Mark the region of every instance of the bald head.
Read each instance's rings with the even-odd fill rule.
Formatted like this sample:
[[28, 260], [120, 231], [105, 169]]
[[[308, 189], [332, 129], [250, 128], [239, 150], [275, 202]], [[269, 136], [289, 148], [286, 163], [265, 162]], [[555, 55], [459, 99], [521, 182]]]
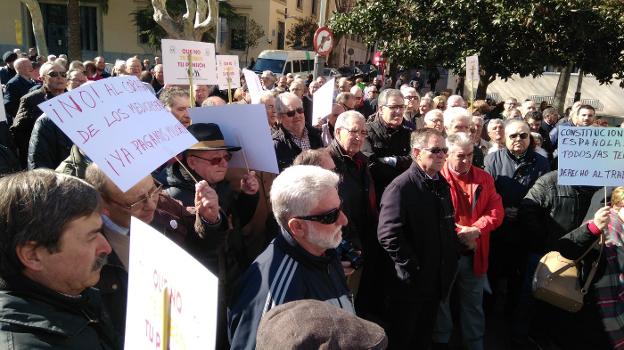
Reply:
[[14, 61], [13, 66], [14, 64], [14, 68], [18, 74], [29, 79], [30, 79], [30, 75], [32, 71], [32, 65], [31, 61], [27, 58], [18, 58], [18, 59]]

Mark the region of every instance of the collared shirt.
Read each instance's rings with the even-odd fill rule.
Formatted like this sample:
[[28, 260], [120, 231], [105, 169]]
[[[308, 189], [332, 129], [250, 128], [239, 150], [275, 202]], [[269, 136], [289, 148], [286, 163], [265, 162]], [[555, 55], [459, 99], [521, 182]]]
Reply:
[[104, 226], [105, 226], [109, 229], [119, 234], [123, 235], [128, 236], [130, 230], [131, 229], [120, 226], [115, 223], [107, 216], [103, 214], [101, 216]]
[[311, 149], [310, 140], [309, 142], [308, 132], [307, 128], [304, 127], [304, 129], [303, 136], [299, 138], [293, 134], [291, 134], [292, 139], [295, 144], [303, 151], [306, 150]]

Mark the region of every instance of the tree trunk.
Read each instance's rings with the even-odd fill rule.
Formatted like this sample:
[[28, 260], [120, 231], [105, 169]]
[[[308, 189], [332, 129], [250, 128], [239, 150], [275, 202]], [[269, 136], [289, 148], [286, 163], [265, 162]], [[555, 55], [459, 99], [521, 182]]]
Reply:
[[485, 100], [487, 97], [487, 91], [489, 84], [491, 84], [495, 79], [495, 77], [485, 76], [480, 75], [480, 78], [478, 86], [476, 91], [476, 95], [475, 100]]
[[75, 60], [82, 60], [81, 49], [80, 17], [80, 9], [78, 0], [68, 0], [67, 3], [68, 36], [68, 50], [67, 54], [70, 61]]
[[48, 51], [43, 24], [42, 12], [41, 11], [38, 0], [21, 0], [22, 3], [28, 8], [32, 22], [34, 36], [38, 55], [44, 56], [44, 57], [48, 55]]
[[166, 4], [167, 0], [151, 0], [154, 11], [153, 19], [158, 24], [166, 31], [169, 38], [176, 39], [196, 41], [200, 41], [204, 33], [216, 27], [215, 25], [218, 20], [217, 0], [186, 0], [187, 12], [180, 18], [174, 20], [169, 14], [166, 8]]
[[553, 105], [557, 110], [560, 115], [564, 115], [565, 101], [569, 85], [571, 73], [573, 67], [573, 63], [571, 62], [561, 70], [559, 78], [556, 89], [554, 94]]

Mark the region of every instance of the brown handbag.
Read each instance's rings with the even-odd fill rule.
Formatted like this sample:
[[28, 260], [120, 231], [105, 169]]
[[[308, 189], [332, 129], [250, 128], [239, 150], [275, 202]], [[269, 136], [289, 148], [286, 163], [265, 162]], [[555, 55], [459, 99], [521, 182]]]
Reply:
[[[533, 280], [533, 294], [535, 298], [543, 301], [560, 308], [569, 312], [578, 312], [582, 307], [584, 302], [583, 300], [594, 277], [601, 258], [604, 242], [604, 238], [601, 234], [600, 240], [591, 245], [580, 257], [575, 260], [570, 260], [563, 257], [559, 252], [555, 251], [549, 252], [541, 258], [536, 269]], [[582, 288], [580, 285], [578, 264], [596, 245], [600, 245], [600, 252], [598, 257], [592, 264], [591, 270], [586, 281]]]

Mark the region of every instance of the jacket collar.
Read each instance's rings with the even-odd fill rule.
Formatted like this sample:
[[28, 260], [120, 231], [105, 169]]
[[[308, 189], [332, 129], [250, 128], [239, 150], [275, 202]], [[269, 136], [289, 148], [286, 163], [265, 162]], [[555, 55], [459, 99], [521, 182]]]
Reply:
[[332, 260], [336, 258], [336, 254], [334, 249], [330, 249], [326, 251], [325, 255], [321, 256], [316, 256], [311, 254], [299, 245], [289, 232], [280, 226], [280, 234], [277, 235], [276, 240], [276, 244], [281, 248], [289, 255], [299, 262], [305, 265], [320, 269], [326, 269]]

